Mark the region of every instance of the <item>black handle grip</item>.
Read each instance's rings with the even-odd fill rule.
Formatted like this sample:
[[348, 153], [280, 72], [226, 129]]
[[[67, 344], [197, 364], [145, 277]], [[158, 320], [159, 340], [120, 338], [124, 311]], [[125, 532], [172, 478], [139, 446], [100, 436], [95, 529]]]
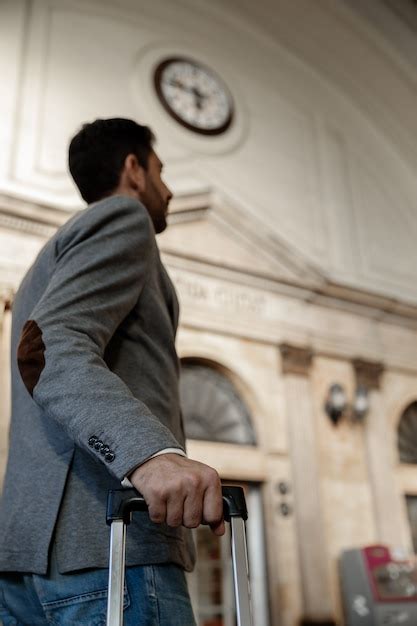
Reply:
[[[119, 520], [123, 520], [126, 524], [130, 523], [133, 511], [147, 511], [147, 505], [142, 495], [133, 488], [128, 489], [110, 490], [108, 494], [106, 520], [109, 525], [114, 521]], [[238, 486], [222, 486], [224, 520], [230, 522], [231, 517], [240, 517], [247, 520], [247, 511], [245, 498], [243, 488]]]

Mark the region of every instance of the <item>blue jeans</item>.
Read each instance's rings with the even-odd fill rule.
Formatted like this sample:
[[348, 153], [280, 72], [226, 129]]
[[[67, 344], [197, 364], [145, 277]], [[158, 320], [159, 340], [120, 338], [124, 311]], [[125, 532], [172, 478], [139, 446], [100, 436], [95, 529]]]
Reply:
[[[6, 626], [105, 626], [106, 622], [108, 571], [103, 569], [91, 570], [62, 575], [52, 566], [49, 576], [15, 574], [0, 575], [0, 624]], [[196, 626], [183, 570], [175, 565], [159, 565], [130, 567], [126, 568], [124, 603], [124, 626]]]

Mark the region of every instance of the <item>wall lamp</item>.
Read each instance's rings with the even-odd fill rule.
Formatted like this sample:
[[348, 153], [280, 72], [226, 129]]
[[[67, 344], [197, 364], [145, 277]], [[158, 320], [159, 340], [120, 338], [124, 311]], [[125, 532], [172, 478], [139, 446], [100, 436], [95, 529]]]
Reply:
[[352, 421], [361, 422], [364, 418], [369, 409], [369, 399], [367, 386], [362, 385], [358, 385], [353, 401], [350, 405], [345, 391], [341, 384], [335, 383], [330, 386], [325, 403], [325, 410], [331, 421], [335, 426], [344, 417], [349, 417]]

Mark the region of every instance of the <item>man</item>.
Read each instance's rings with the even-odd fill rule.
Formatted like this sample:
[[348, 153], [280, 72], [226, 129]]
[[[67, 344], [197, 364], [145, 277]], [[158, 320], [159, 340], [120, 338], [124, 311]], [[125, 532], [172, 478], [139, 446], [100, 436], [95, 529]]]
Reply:
[[185, 457], [183, 428], [178, 395], [179, 366], [174, 344], [178, 318], [178, 305], [174, 289], [160, 259], [154, 234], [164, 231], [171, 193], [161, 178], [162, 163], [153, 149], [153, 135], [148, 128], [126, 119], [108, 119], [86, 124], [70, 143], [69, 168], [82, 196], [90, 206], [74, 217], [48, 242], [25, 277], [14, 301], [12, 343], [12, 411], [9, 457], [0, 512], [0, 616], [5, 626], [12, 624], [104, 625], [105, 621], [108, 553], [108, 529], [104, 521], [107, 490], [129, 482], [145, 496], [150, 515], [137, 514], [129, 530], [126, 555], [125, 625], [191, 626], [194, 622], [183, 571], [193, 568], [194, 554], [189, 530], [206, 521], [217, 535], [224, 534], [220, 480], [215, 470]]

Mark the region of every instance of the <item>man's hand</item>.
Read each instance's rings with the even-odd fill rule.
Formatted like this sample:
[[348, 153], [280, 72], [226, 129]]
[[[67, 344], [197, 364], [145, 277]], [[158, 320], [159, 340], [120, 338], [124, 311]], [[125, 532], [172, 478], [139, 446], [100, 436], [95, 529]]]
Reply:
[[132, 484], [144, 497], [148, 507], [150, 519], [156, 523], [166, 522], [170, 527], [178, 527], [182, 525], [188, 528], [195, 528], [202, 523], [208, 524], [217, 536], [224, 535], [223, 506], [220, 478], [214, 469], [206, 465], [172, 453], [167, 453], [150, 459], [135, 470], [129, 477]]

